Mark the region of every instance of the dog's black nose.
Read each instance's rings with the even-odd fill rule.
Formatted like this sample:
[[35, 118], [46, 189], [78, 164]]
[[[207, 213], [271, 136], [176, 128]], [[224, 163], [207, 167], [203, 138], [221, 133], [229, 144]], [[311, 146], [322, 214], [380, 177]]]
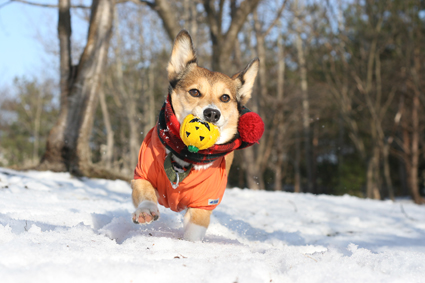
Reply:
[[219, 120], [221, 115], [220, 111], [212, 108], [208, 108], [204, 110], [203, 114], [206, 121], [211, 122], [213, 123], [218, 121]]

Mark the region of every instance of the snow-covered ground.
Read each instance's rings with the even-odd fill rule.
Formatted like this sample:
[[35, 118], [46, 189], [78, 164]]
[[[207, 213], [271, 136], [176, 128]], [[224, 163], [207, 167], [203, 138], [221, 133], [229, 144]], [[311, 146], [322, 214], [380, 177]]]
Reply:
[[0, 282], [174, 282], [239, 282], [425, 282], [425, 206], [417, 206], [408, 201], [399, 202], [366, 200], [348, 196], [338, 197], [231, 189], [227, 190], [222, 203], [214, 212], [204, 243], [195, 243], [182, 240], [182, 215], [160, 207], [161, 219], [149, 226], [134, 225], [129, 218], [133, 209], [130, 198], [131, 189], [126, 182], [75, 178], [65, 173], [39, 172], [21, 172], [0, 168]]

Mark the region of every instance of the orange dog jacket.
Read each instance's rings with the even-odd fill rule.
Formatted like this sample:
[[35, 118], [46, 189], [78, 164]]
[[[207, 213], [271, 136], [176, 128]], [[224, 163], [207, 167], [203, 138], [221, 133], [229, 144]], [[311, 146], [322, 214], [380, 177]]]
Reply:
[[134, 172], [134, 179], [143, 179], [149, 181], [157, 191], [158, 203], [176, 212], [181, 211], [187, 208], [196, 208], [212, 210], [220, 204], [227, 184], [227, 176], [225, 166], [225, 158], [224, 156], [214, 161], [212, 165], [206, 170], [196, 170], [192, 168], [188, 176], [181, 181], [176, 189], [172, 187], [164, 169], [164, 163], [166, 156], [166, 151], [158, 136], [156, 125], [146, 136], [140, 148], [137, 167]]

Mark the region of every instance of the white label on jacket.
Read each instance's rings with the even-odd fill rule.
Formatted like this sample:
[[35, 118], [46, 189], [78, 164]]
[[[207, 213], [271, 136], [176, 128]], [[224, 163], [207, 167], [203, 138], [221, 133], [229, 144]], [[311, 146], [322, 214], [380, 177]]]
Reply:
[[208, 205], [215, 205], [219, 203], [219, 198], [217, 199], [209, 199], [208, 201]]

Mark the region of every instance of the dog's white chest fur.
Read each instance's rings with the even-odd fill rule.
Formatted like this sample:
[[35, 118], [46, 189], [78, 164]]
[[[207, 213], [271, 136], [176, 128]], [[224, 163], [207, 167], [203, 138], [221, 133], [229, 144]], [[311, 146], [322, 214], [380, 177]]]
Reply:
[[[172, 158], [175, 162], [177, 162], [180, 166], [185, 167], [189, 167], [190, 165], [190, 163], [184, 161], [173, 155]], [[196, 170], [204, 170], [209, 168], [212, 164], [212, 163], [213, 162], [201, 165], [195, 165], [192, 167]], [[166, 147], [166, 151], [167, 155], [170, 154], [170, 149], [169, 151]]]

